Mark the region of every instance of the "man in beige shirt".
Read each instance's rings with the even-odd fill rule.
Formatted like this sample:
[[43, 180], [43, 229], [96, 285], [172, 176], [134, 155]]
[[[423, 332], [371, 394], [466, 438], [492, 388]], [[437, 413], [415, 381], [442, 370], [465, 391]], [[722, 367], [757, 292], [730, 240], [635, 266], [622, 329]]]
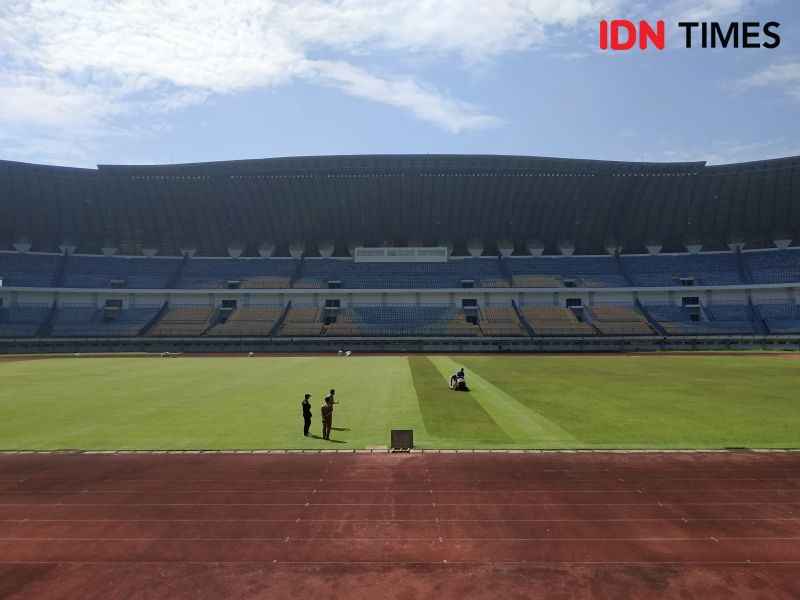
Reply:
[[331, 389], [329, 395], [325, 397], [325, 401], [321, 408], [321, 414], [323, 429], [323, 439], [328, 440], [329, 438], [332, 425], [332, 420], [334, 405], [339, 403], [334, 400], [335, 393], [335, 389]]

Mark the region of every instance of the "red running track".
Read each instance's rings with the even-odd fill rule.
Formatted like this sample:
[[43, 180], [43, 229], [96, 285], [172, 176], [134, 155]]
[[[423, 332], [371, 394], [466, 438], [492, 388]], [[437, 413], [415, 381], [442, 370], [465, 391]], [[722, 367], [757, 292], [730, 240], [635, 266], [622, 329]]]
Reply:
[[800, 586], [800, 453], [616, 453], [336, 454], [231, 454], [0, 455], [0, 598], [340, 598], [644, 598], [799, 598]]

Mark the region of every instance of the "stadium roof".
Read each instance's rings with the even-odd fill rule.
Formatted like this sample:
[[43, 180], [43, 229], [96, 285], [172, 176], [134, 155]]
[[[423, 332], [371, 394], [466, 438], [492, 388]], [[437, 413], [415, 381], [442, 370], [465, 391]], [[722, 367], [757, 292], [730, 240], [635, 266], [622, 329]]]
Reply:
[[103, 246], [116, 246], [121, 254], [140, 254], [144, 247], [158, 248], [160, 255], [177, 255], [183, 247], [196, 249], [198, 255], [226, 256], [229, 245], [242, 246], [253, 256], [263, 244], [275, 244], [281, 252], [294, 242], [304, 243], [312, 254], [319, 243], [334, 242], [340, 255], [353, 243], [401, 245], [451, 243], [457, 253], [464, 253], [470, 240], [480, 240], [490, 253], [502, 242], [512, 242], [520, 253], [528, 244], [543, 245], [547, 253], [557, 253], [559, 244], [570, 243], [580, 255], [602, 253], [610, 242], [628, 252], [640, 252], [649, 243], [663, 246], [664, 251], [682, 251], [687, 243], [700, 243], [707, 249], [723, 249], [731, 241], [745, 242], [751, 247], [769, 247], [776, 238], [800, 238], [800, 157], [709, 167], [702, 162], [642, 163], [511, 156], [452, 155], [366, 155], [281, 158], [173, 165], [135, 166], [99, 165], [96, 170], [46, 166], [0, 161], [0, 247], [7, 248], [17, 241], [30, 241], [33, 250], [51, 251], [66, 243], [76, 245], [79, 252], [96, 253]]

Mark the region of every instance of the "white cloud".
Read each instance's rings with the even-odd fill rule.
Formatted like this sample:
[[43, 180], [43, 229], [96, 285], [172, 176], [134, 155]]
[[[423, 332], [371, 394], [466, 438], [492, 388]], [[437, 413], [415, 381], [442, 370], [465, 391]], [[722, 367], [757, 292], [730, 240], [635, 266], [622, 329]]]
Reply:
[[384, 56], [402, 60], [455, 60], [464, 67], [486, 64], [504, 54], [543, 46], [565, 29], [591, 24], [625, 0], [501, 0], [479, 3], [460, 0], [171, 0], [10, 0], [0, 5], [0, 131], [15, 131], [26, 126], [47, 140], [64, 143], [79, 136], [97, 141], [112, 132], [120, 117], [173, 111], [220, 96], [281, 85], [299, 78], [337, 89], [344, 93], [397, 107], [446, 131], [455, 132], [497, 126], [504, 121], [409, 74], [387, 74], [380, 66], [368, 71], [352, 63], [369, 54], [371, 64], [380, 65]]
[[739, 81], [739, 86], [743, 88], [766, 87], [775, 87], [783, 91], [796, 100], [800, 101], [800, 61], [771, 65]]
[[376, 101], [405, 109], [421, 120], [432, 122], [444, 130], [455, 134], [463, 130], [480, 129], [502, 125], [502, 120], [492, 116], [481, 114], [478, 108], [458, 100], [448, 97], [430, 86], [426, 86], [410, 77], [380, 78], [345, 62], [321, 61], [310, 62], [308, 70], [304, 75], [315, 81], [332, 86], [350, 95]]
[[675, 16], [670, 20], [703, 21], [712, 21], [730, 17], [742, 12], [745, 8], [752, 9], [754, 4], [765, 0], [674, 0], [665, 7], [666, 14]]
[[[781, 138], [752, 141], [744, 141], [732, 139], [711, 142], [704, 147], [692, 146], [679, 147], [674, 145], [658, 152], [656, 160], [673, 161], [706, 161], [709, 165], [729, 164], [761, 160], [766, 156], [792, 156], [800, 154], [800, 144], [797, 140]], [[670, 142], [664, 140], [662, 144]]]

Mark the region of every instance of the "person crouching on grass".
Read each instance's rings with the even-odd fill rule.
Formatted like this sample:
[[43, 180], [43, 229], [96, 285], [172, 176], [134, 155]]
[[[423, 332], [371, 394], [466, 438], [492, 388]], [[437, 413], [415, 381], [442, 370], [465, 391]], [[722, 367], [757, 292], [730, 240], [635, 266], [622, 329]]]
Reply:
[[321, 408], [321, 414], [323, 429], [323, 439], [329, 440], [330, 433], [332, 425], [333, 407], [334, 404], [339, 404], [334, 400], [335, 393], [335, 389], [331, 389], [329, 395], [325, 397], [325, 401]]

